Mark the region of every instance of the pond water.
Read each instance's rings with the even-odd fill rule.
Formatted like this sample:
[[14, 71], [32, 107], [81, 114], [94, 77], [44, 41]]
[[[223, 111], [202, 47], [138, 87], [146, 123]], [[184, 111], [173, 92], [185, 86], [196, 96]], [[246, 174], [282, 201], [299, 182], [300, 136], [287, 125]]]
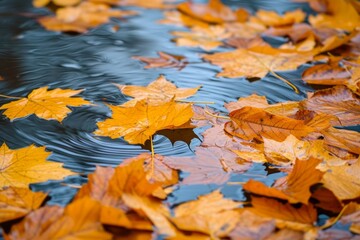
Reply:
[[[63, 184], [81, 184], [86, 182], [86, 174], [92, 172], [96, 165], [115, 166], [127, 158], [149, 150], [139, 145], [130, 145], [121, 139], [114, 140], [96, 136], [92, 133], [96, 128], [96, 122], [110, 115], [109, 109], [103, 103], [120, 104], [128, 100], [114, 84], [148, 85], [162, 73], [179, 87], [190, 87], [203, 86], [191, 100], [197, 101], [214, 101], [213, 108], [217, 111], [226, 112], [223, 104], [254, 93], [266, 96], [271, 103], [302, 99], [311, 88], [303, 83], [300, 79], [305, 66], [296, 71], [280, 73], [299, 88], [301, 94], [297, 94], [287, 85], [270, 74], [260, 81], [250, 82], [244, 78], [231, 79], [214, 77], [220, 68], [200, 60], [200, 55], [206, 52], [196, 48], [177, 47], [171, 40], [170, 31], [185, 29], [168, 25], [161, 25], [156, 23], [162, 16], [162, 11], [137, 8], [128, 8], [140, 11], [139, 15], [123, 20], [113, 19], [111, 24], [106, 24], [81, 35], [72, 35], [47, 31], [37, 23], [36, 18], [49, 13], [46, 9], [34, 9], [30, 1], [18, 0], [0, 0], [0, 75], [5, 79], [0, 82], [0, 93], [13, 96], [26, 96], [34, 89], [45, 86], [52, 88], [84, 89], [81, 96], [97, 105], [77, 108], [61, 123], [54, 121], [48, 121], [32, 116], [11, 122], [4, 116], [0, 116], [0, 141], [5, 143], [11, 148], [18, 148], [32, 145], [45, 146], [52, 153], [49, 159], [54, 161], [63, 162], [65, 167], [80, 173], [80, 176], [70, 177], [62, 181], [53, 181], [32, 185], [32, 189], [49, 192], [51, 198], [48, 204], [67, 204], [78, 190]], [[201, 143], [201, 129], [197, 129], [194, 139], [184, 135], [170, 141], [168, 137], [156, 135], [154, 141], [156, 152], [166, 156], [191, 156], [195, 147]], [[226, 184], [221, 186], [215, 185], [195, 185], [178, 187], [167, 200], [170, 205], [193, 199], [200, 194], [204, 194], [219, 188], [225, 195], [234, 199], [246, 200], [240, 187]], [[146, 56], [156, 56], [157, 50], [188, 57], [190, 63], [181, 71], [174, 69], [157, 69], [145, 70], [139, 61], [130, 58], [135, 55]], [[259, 8], [270, 10], [286, 11], [301, 7], [306, 8], [304, 4], [294, 3], [287, 1], [277, 1], [276, 10], [273, 1], [258, 0], [254, 1], [225, 1], [229, 6], [244, 6], [252, 12]], [[281, 173], [267, 171], [267, 167], [261, 164], [256, 164], [245, 174], [234, 175], [230, 181], [246, 181], [251, 177], [271, 184]], [[269, 39], [272, 44], [280, 44], [284, 39]], [[113, 24], [121, 26], [117, 32], [112, 29]], [[0, 104], [6, 103], [10, 99], [0, 99]], [[227, 50], [220, 47], [217, 51]]]

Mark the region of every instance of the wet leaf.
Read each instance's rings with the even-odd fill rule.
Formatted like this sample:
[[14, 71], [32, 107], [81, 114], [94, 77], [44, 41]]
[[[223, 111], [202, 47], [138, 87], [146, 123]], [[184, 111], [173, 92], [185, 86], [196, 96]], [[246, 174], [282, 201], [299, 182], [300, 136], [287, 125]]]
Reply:
[[151, 68], [164, 68], [171, 67], [178, 68], [178, 70], [182, 70], [187, 64], [187, 60], [185, 57], [166, 53], [164, 52], [158, 52], [159, 58], [154, 58], [138, 56], [134, 56], [133, 58], [141, 61], [147, 64], [144, 68], [148, 69]]
[[114, 139], [124, 136], [125, 140], [132, 144], [136, 144], [138, 143], [142, 144], [159, 130], [166, 129], [173, 129], [178, 128], [189, 121], [193, 114], [190, 104], [177, 103], [173, 100], [155, 106], [147, 103], [146, 100], [141, 100], [136, 102], [134, 107], [113, 106], [109, 106], [112, 112], [112, 118], [106, 119], [105, 121], [97, 123], [99, 129], [94, 133], [99, 136], [108, 136]]
[[342, 129], [330, 128], [325, 131], [321, 132], [324, 134], [324, 140], [327, 145], [333, 146], [358, 154], [360, 154], [360, 133], [353, 131], [346, 130]]
[[201, 196], [196, 200], [181, 204], [174, 209], [174, 217], [171, 219], [178, 228], [188, 231], [195, 231], [205, 233], [213, 237], [225, 237], [234, 229], [239, 219], [239, 212], [233, 210], [238, 208], [240, 204], [228, 199], [223, 198], [223, 196], [218, 190], [207, 195]]
[[243, 163], [238, 156], [230, 151], [221, 151], [221, 149], [216, 147], [207, 147], [209, 148], [198, 147], [196, 150], [196, 156], [192, 157], [166, 157], [165, 162], [169, 167], [191, 173], [180, 184], [208, 184], [210, 183], [221, 184], [227, 181], [233, 172], [244, 172], [251, 166], [250, 163]]
[[338, 122], [343, 126], [347, 126], [356, 125], [360, 124], [360, 101], [358, 96], [345, 86], [335, 86], [335, 87], [327, 89], [317, 91], [314, 93], [309, 95], [307, 99], [301, 102], [301, 106], [305, 109], [310, 110], [321, 113], [324, 113], [336, 116], [340, 121], [336, 121], [332, 121], [333, 124], [338, 125], [340, 124]]
[[351, 76], [351, 74], [349, 71], [335, 63], [336, 64], [321, 64], [311, 67], [304, 71], [302, 75], [302, 79], [306, 82], [310, 84], [333, 85], [345, 85], [349, 80]]
[[33, 192], [27, 188], [7, 187], [9, 188], [3, 188], [0, 192], [0, 223], [8, 221], [17, 219], [26, 215], [30, 212], [39, 208], [45, 199], [47, 194], [40, 192]]
[[316, 200], [315, 204], [313, 205], [317, 207], [335, 213], [340, 213], [343, 207], [343, 205], [336, 197], [331, 191], [326, 188], [322, 187], [321, 187], [319, 188], [318, 188], [312, 193], [311, 198]]
[[122, 106], [134, 106], [137, 101], [141, 100], [145, 100], [153, 105], [158, 104], [162, 104], [167, 101], [169, 101], [174, 98], [174, 100], [179, 100], [187, 98], [193, 95], [197, 92], [200, 87], [194, 88], [177, 88], [176, 85], [167, 80], [162, 74], [161, 76], [147, 86], [146, 87], [142, 86], [122, 85], [117, 85], [123, 94], [133, 97], [134, 99], [127, 102]]
[[69, 170], [62, 168], [62, 163], [46, 161], [51, 152], [45, 152], [45, 147], [39, 147], [31, 146], [15, 150], [9, 149], [5, 143], [0, 148], [1, 155], [0, 158], [0, 188], [7, 186], [18, 187], [28, 187], [29, 184], [46, 181], [50, 179], [59, 180], [74, 173]]
[[232, 37], [227, 39], [226, 42], [227, 45], [237, 48], [245, 48], [245, 49], [254, 47], [259, 46], [270, 46], [269, 44], [264, 41], [261, 37], [257, 36], [258, 37], [250, 38]]
[[297, 9], [297, 10], [287, 12], [283, 15], [282, 16], [278, 14], [278, 13], [274, 11], [258, 10], [256, 13], [256, 15], [265, 25], [270, 26], [279, 27], [277, 26], [291, 25], [297, 23], [301, 23], [305, 19], [306, 15], [301, 9]]
[[196, 26], [205, 28], [209, 26], [207, 23], [197, 19], [191, 17], [176, 10], [172, 10], [174, 11], [168, 11], [164, 12], [164, 16], [165, 18], [157, 22], [163, 24], [168, 24], [180, 26], [194, 27]]
[[203, 58], [215, 65], [222, 67], [223, 71], [217, 74], [218, 77], [226, 77], [233, 78], [242, 77], [251, 78], [255, 77], [262, 78], [270, 71], [277, 71], [294, 70], [299, 66], [312, 59], [313, 53], [309, 52], [298, 52], [290, 50], [282, 50], [269, 47], [255, 47], [248, 49], [239, 49], [234, 51], [228, 52], [203, 55]]
[[178, 5], [177, 8], [179, 11], [194, 18], [205, 22], [219, 24], [226, 22], [232, 22], [236, 21], [243, 22], [247, 20], [248, 14], [247, 10], [241, 9], [233, 10], [229, 7], [225, 5], [219, 0], [211, 0], [205, 4], [190, 2], [185, 2]]
[[7, 235], [8, 239], [86, 239], [112, 239], [112, 235], [104, 231], [103, 227], [99, 221], [101, 207], [100, 203], [89, 198], [82, 198], [68, 205], [63, 209], [57, 206], [47, 206], [31, 213], [21, 222], [13, 226], [10, 233]]
[[323, 175], [323, 173], [315, 168], [322, 161], [314, 158], [306, 160], [296, 160], [294, 167], [290, 174], [282, 181], [278, 181], [273, 187], [269, 187], [261, 182], [254, 180], [250, 180], [243, 186], [244, 190], [251, 192], [251, 193], [263, 196], [277, 198], [287, 200], [291, 203], [296, 203], [300, 202], [304, 204], [307, 204], [311, 195], [310, 188], [313, 184], [319, 183]]
[[33, 5], [36, 7], [43, 7], [47, 5], [51, 2], [55, 4], [55, 5], [62, 6], [70, 6], [75, 5], [81, 2], [81, 0], [33, 0]]
[[28, 116], [28, 115], [35, 114], [37, 117], [49, 120], [54, 119], [61, 122], [71, 111], [67, 106], [71, 106], [75, 107], [89, 104], [91, 103], [79, 97], [71, 97], [78, 94], [83, 90], [56, 89], [50, 90], [46, 87], [42, 87], [34, 90], [29, 94], [27, 98], [21, 98], [18, 100], [2, 105], [0, 109], [5, 109], [4, 114], [11, 120]]
[[225, 123], [225, 131], [232, 135], [239, 137], [246, 140], [250, 140], [255, 139], [262, 140], [262, 136], [268, 138], [278, 141], [282, 141], [291, 134], [299, 138], [303, 137], [313, 131], [313, 128], [305, 125], [303, 121], [289, 118], [272, 114], [265, 111], [261, 109], [253, 107], [245, 107], [231, 112], [229, 115], [232, 121]]

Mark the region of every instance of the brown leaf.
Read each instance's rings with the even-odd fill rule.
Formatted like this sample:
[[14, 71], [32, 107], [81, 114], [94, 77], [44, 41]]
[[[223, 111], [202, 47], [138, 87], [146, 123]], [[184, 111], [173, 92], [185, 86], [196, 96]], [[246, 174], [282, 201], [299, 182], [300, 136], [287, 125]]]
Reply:
[[[315, 112], [324, 113], [336, 116], [339, 120], [342, 126], [347, 126], [356, 125], [360, 124], [360, 100], [358, 96], [345, 86], [335, 86], [335, 87], [318, 91], [308, 96], [308, 98], [300, 103], [301, 107], [305, 109], [315, 111]], [[333, 121], [332, 124], [339, 125], [337, 121]]]
[[338, 63], [332, 64], [321, 64], [311, 67], [304, 71], [302, 75], [302, 79], [306, 82], [310, 84], [329, 85], [346, 85], [349, 80], [351, 76], [350, 72], [344, 68], [339, 66]]
[[253, 107], [245, 107], [231, 112], [229, 115], [232, 121], [225, 123], [225, 129], [228, 133], [241, 138], [248, 140], [257, 139], [261, 141], [263, 137], [269, 138], [278, 141], [282, 141], [291, 134], [299, 138], [303, 137], [313, 131], [313, 128], [305, 125], [303, 121], [280, 116], [269, 113], [261, 109]]
[[226, 41], [226, 45], [227, 44], [230, 46], [237, 48], [245, 48], [245, 49], [254, 47], [259, 46], [271, 46], [266, 42], [259, 36], [258, 36], [254, 38], [235, 37], [228, 38]]
[[218, 190], [207, 195], [199, 196], [197, 200], [190, 201], [177, 206], [174, 210], [174, 217], [170, 220], [180, 229], [188, 231], [195, 231], [208, 234], [213, 237], [225, 237], [234, 229], [239, 219], [239, 212], [233, 210], [238, 208], [240, 204], [235, 202], [232, 200], [223, 198], [223, 196]]
[[291, 25], [297, 23], [301, 23], [305, 19], [306, 15], [301, 9], [297, 9], [297, 10], [287, 12], [282, 16], [280, 16], [277, 12], [273, 11], [259, 10], [256, 12], [256, 16], [266, 25], [269, 26], [273, 26], [277, 27], [278, 26]]
[[360, 133], [358, 132], [341, 129], [331, 128], [327, 129], [327, 130], [322, 132], [324, 135], [324, 140], [326, 144], [330, 146], [334, 146], [357, 154], [360, 154]]
[[239, 49], [234, 51], [217, 53], [209, 55], [203, 55], [203, 58], [208, 61], [223, 68], [222, 72], [217, 74], [218, 77], [226, 77], [233, 78], [242, 77], [251, 78], [255, 77], [262, 78], [270, 71], [277, 71], [294, 70], [299, 66], [312, 59], [313, 53], [311, 52], [300, 52], [289, 50], [274, 49], [274, 48], [264, 46], [262, 47], [255, 47], [248, 49]]
[[174, 67], [179, 69], [177, 70], [182, 70], [187, 64], [188, 63], [186, 57], [170, 54], [163, 52], [158, 52], [159, 58], [154, 58], [138, 56], [131, 57], [134, 59], [139, 60], [146, 63], [147, 64], [144, 68], [148, 69], [151, 68], [161, 68]]
[[310, 187], [316, 183], [320, 182], [323, 173], [316, 169], [316, 166], [322, 161], [312, 158], [308, 160], [296, 160], [294, 167], [290, 174], [279, 184], [279, 180], [274, 187], [269, 187], [261, 182], [254, 180], [250, 180], [243, 186], [244, 190], [251, 192], [251, 193], [263, 196], [277, 198], [287, 200], [291, 203], [296, 203], [300, 202], [304, 204], [307, 204], [310, 197], [311, 196]]
[[294, 24], [290, 26], [287, 26], [271, 27], [263, 32], [265, 35], [276, 36], [288, 36], [294, 44], [295, 43], [296, 43], [307, 38], [309, 35], [313, 34], [313, 30], [311, 26], [306, 23], [297, 23], [299, 24]]
[[343, 209], [343, 205], [342, 204], [331, 191], [326, 188], [322, 187], [318, 188], [312, 193], [311, 198], [316, 200], [316, 203], [314, 203], [314, 206], [334, 213], [338, 213]]
[[[183, 180], [180, 184], [205, 184], [212, 183], [221, 184], [227, 181], [233, 172], [244, 172], [250, 167], [249, 163], [245, 164], [241, 164], [237, 163], [239, 158], [235, 154], [230, 151], [224, 151], [219, 148], [215, 147], [207, 147], [209, 148], [198, 147], [196, 150], [196, 156], [192, 157], [168, 157], [165, 159], [165, 163], [172, 168], [191, 173], [190, 175]], [[243, 161], [239, 161], [240, 163]]]
[[17, 219], [24, 216], [30, 212], [40, 207], [47, 195], [47, 194], [40, 192], [33, 192], [27, 188], [7, 187], [9, 188], [3, 188], [0, 192], [0, 224], [8, 221]]
[[144, 8], [155, 9], [170, 9], [174, 7], [173, 3], [172, 5], [171, 2], [172, 1], [162, 0], [154, 0], [150, 1], [144, 0], [88, 0], [89, 2], [106, 4], [110, 5], [129, 6], [135, 6]]

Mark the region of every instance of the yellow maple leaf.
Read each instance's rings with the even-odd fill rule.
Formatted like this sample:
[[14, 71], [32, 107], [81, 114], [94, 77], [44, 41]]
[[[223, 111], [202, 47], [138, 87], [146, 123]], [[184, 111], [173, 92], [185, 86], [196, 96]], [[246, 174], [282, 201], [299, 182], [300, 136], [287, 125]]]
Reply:
[[61, 163], [51, 162], [46, 160], [50, 153], [45, 151], [45, 147], [39, 147], [31, 146], [15, 150], [9, 149], [5, 143], [0, 148], [0, 188], [5, 186], [22, 187], [26, 187], [30, 184], [50, 180], [48, 179], [58, 180], [70, 175], [74, 174], [69, 170], [62, 168]]
[[79, 97], [71, 98], [73, 96], [79, 94], [83, 90], [56, 89], [50, 90], [46, 87], [42, 87], [34, 90], [29, 94], [27, 98], [21, 98], [18, 100], [2, 105], [0, 109], [5, 109], [4, 114], [11, 120], [28, 116], [28, 115], [35, 114], [37, 117], [49, 120], [54, 119], [61, 122], [71, 111], [67, 106], [79, 106], [89, 104], [91, 103]]
[[143, 86], [117, 85], [123, 94], [133, 97], [134, 99], [127, 102], [122, 105], [125, 106], [134, 106], [137, 101], [144, 99], [146, 99], [148, 103], [150, 103], [153, 105], [165, 102], [165, 101], [169, 101], [173, 98], [176, 100], [183, 99], [189, 97], [193, 95], [197, 92], [200, 87], [194, 88], [177, 88], [174, 84], [169, 81], [162, 75], [146, 87]]
[[141, 100], [136, 103], [134, 107], [113, 106], [109, 106], [112, 111], [112, 117], [102, 122], [98, 122], [97, 125], [99, 128], [95, 133], [96, 135], [103, 136], [107, 136], [113, 138], [118, 138], [123, 136], [126, 141], [132, 144], [142, 144], [152, 136], [158, 130], [178, 128], [189, 121], [193, 114], [191, 104], [177, 103], [173, 100], [155, 106], [147, 103], [146, 100]]

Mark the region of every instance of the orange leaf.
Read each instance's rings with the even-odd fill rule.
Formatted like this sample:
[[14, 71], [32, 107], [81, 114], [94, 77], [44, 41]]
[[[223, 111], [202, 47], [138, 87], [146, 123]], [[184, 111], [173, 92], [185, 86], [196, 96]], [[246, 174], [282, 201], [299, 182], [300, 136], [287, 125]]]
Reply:
[[165, 17], [166, 18], [159, 21], [157, 22], [163, 24], [168, 24], [180, 26], [194, 27], [196, 26], [205, 28], [209, 26], [207, 23], [197, 19], [191, 17], [180, 12], [176, 10], [172, 10], [174, 11], [167, 11], [163, 13]]
[[264, 46], [262, 47], [254, 47], [250, 49], [239, 49], [235, 51], [203, 55], [203, 58], [208, 61], [223, 68], [223, 71], [217, 74], [218, 77], [226, 77], [233, 78], [242, 77], [251, 78], [255, 77], [262, 78], [270, 71], [277, 71], [294, 70], [299, 66], [312, 59], [313, 53], [311, 52], [298, 52], [290, 50], [282, 50]]
[[307, 135], [314, 129], [305, 125], [303, 121], [280, 116], [269, 113], [261, 109], [252, 107], [244, 107], [242, 108], [231, 112], [229, 115], [232, 121], [225, 123], [225, 129], [228, 133], [239, 137], [244, 139], [249, 140], [255, 139], [262, 140], [262, 137], [273, 139], [277, 141], [282, 141], [291, 134], [299, 138], [303, 137]]
[[135, 56], [131, 58], [136, 59], [146, 63], [147, 64], [144, 68], [148, 69], [151, 68], [162, 68], [173, 67], [177, 68], [181, 71], [187, 64], [187, 60], [186, 58], [182, 56], [174, 55], [163, 52], [158, 52], [159, 58], [151, 58], [149, 57]]
[[11, 220], [17, 219], [24, 216], [30, 212], [40, 207], [47, 195], [41, 192], [32, 192], [30, 189], [26, 188], [8, 187], [10, 188], [3, 188], [0, 192], [0, 223], [2, 223]]
[[311, 204], [307, 205], [301, 205], [301, 207], [297, 208], [288, 203], [282, 203], [274, 199], [268, 198], [259, 197], [251, 196], [251, 203], [254, 207], [249, 209], [254, 213], [262, 216], [280, 220], [298, 223], [308, 224], [312, 224], [316, 221], [317, 217], [317, 213], [315, 208]]
[[[327, 89], [317, 91], [314, 93], [309, 95], [307, 99], [302, 101], [300, 104], [304, 109], [315, 111], [315, 112], [324, 113], [336, 116], [339, 120], [342, 126], [356, 125], [360, 124], [360, 100], [358, 96], [345, 86], [335, 86], [335, 87]], [[332, 124], [339, 125], [337, 121], [332, 121]]]
[[279, 184], [279, 180], [274, 187], [268, 187], [261, 182], [254, 180], [250, 180], [243, 186], [244, 190], [251, 192], [251, 193], [268, 197], [273, 197], [281, 199], [287, 200], [291, 203], [296, 203], [300, 202], [306, 204], [307, 204], [311, 195], [310, 188], [313, 184], [319, 183], [323, 175], [323, 173], [316, 169], [316, 166], [322, 161], [314, 158], [311, 158], [307, 160], [296, 160], [294, 167], [290, 174]]
[[152, 104], [152, 105], [161, 104], [172, 99], [178, 100], [190, 97], [196, 93], [200, 87], [194, 88], [177, 88], [176, 85], [167, 80], [162, 74], [156, 80], [152, 82], [146, 87], [142, 86], [121, 85], [117, 85], [123, 94], [133, 97], [134, 99], [127, 102], [122, 105], [125, 106], [134, 106], [136, 102], [143, 99]]
[[188, 122], [193, 114], [190, 104], [177, 103], [173, 100], [155, 106], [147, 103], [146, 100], [141, 100], [136, 102], [134, 107], [113, 106], [109, 106], [113, 113], [111, 118], [99, 123], [98, 121], [97, 126], [100, 128], [94, 133], [100, 136], [108, 136], [112, 138], [118, 138], [124, 136], [125, 140], [132, 144], [136, 144], [138, 143], [142, 144], [158, 131], [165, 129], [175, 129]]
[[219, 0], [209, 0], [208, 4], [201, 4], [189, 2], [185, 2], [178, 5], [177, 8], [179, 11], [192, 17], [201, 20], [205, 22], [219, 24], [226, 22], [240, 21], [242, 22], [246, 21], [248, 15], [247, 11], [243, 9], [239, 9], [236, 11], [234, 11], [229, 7], [225, 5]]
[[327, 145], [333, 146], [358, 154], [360, 154], [360, 133], [358, 132], [341, 129], [330, 128], [325, 131], [322, 132], [324, 136], [324, 140]]
[[59, 180], [67, 176], [75, 174], [68, 170], [63, 168], [61, 163], [46, 161], [46, 160], [50, 153], [45, 151], [45, 147], [39, 147], [31, 146], [15, 150], [9, 149], [5, 143], [0, 148], [1, 155], [0, 156], [0, 188], [5, 186], [20, 187], [28, 187], [29, 184], [50, 180], [49, 179]]
[[27, 98], [22, 98], [18, 100], [2, 105], [0, 109], [5, 109], [4, 114], [11, 120], [28, 116], [28, 115], [35, 114], [37, 117], [49, 120], [54, 119], [61, 122], [71, 111], [67, 106], [81, 106], [91, 103], [79, 97], [71, 97], [82, 92], [82, 90], [58, 89], [48, 90], [47, 86], [34, 90], [29, 94]]
[[228, 199], [223, 198], [223, 196], [218, 190], [207, 195], [201, 196], [196, 200], [187, 202], [177, 206], [174, 210], [174, 217], [170, 220], [180, 229], [188, 231], [195, 231], [208, 234], [213, 237], [224, 237], [233, 230], [239, 220], [239, 212], [233, 210], [238, 208], [240, 204]]
[[277, 13], [275, 11], [257, 10], [256, 15], [265, 25], [269, 26], [273, 26], [277, 27], [278, 26], [291, 25], [297, 23], [301, 23], [305, 19], [306, 15], [301, 9], [297, 9], [297, 10], [287, 12], [282, 16], [281, 16]]

